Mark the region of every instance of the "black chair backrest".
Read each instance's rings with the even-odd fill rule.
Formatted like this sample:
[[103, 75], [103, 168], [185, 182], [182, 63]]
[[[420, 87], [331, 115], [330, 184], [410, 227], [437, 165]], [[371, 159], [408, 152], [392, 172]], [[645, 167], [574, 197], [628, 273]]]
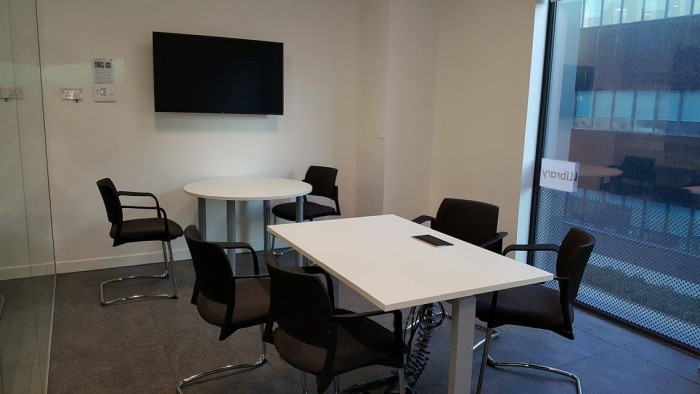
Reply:
[[432, 225], [433, 229], [470, 243], [472, 244], [479, 245], [493, 238], [497, 233], [499, 207], [491, 204], [477, 201], [449, 198], [445, 198], [442, 202], [436, 215], [436, 219]]
[[203, 241], [198, 230], [194, 225], [190, 225], [185, 229], [184, 234], [192, 259], [196, 276], [197, 287], [200, 293], [209, 299], [218, 303], [227, 304], [233, 295], [235, 290], [232, 278], [233, 274], [227, 257], [223, 249], [219, 246], [213, 243]]
[[316, 275], [303, 273], [297, 269], [291, 269], [280, 267], [274, 255], [268, 251], [265, 255], [265, 260], [271, 280], [271, 301], [270, 309], [280, 329], [296, 339], [311, 345], [324, 348], [329, 347], [329, 319], [333, 312], [332, 305], [327, 292], [320, 278]]
[[337, 169], [329, 167], [317, 166], [310, 166], [307, 171], [303, 181], [310, 184], [312, 187], [312, 191], [310, 195], [325, 197], [333, 200], [337, 200], [337, 188], [335, 184], [338, 171]]
[[564, 302], [572, 302], [576, 299], [584, 272], [588, 261], [596, 242], [595, 238], [587, 232], [573, 227], [566, 235], [560, 246], [556, 264], [556, 275], [560, 277], [570, 277], [568, 290], [568, 294], [562, 294]]
[[105, 178], [96, 182], [104, 203], [108, 218], [111, 224], [120, 224], [123, 220], [122, 206], [119, 199], [117, 190], [110, 178]]

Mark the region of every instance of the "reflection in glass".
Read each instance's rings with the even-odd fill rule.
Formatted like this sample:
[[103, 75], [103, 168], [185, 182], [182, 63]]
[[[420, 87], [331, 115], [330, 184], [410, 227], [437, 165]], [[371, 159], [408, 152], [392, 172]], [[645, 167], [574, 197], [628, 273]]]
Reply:
[[692, 0], [669, 0], [668, 10], [667, 17], [675, 17], [680, 16], [689, 15], [691, 10], [690, 9]]
[[601, 19], [601, 12], [602, 0], [586, 0], [585, 3], [583, 17], [583, 27], [591, 27], [600, 25]]
[[[579, 177], [578, 190], [569, 192], [541, 187], [536, 188], [532, 241], [536, 243], [558, 243], [570, 227], [582, 228], [594, 234], [598, 242], [586, 269], [578, 302], [647, 330], [695, 352], [700, 351], [700, 308], [687, 308], [698, 303], [700, 283], [700, 195], [687, 188], [692, 184], [700, 186], [700, 95], [696, 70], [700, 35], [700, 16], [682, 17], [691, 5], [700, 8], [700, 1], [664, 0], [660, 2], [623, 0], [622, 24], [613, 23], [616, 0], [592, 1], [561, 0], [551, 4], [555, 14], [552, 28], [551, 71], [548, 82], [546, 120], [541, 131], [542, 157], [586, 164], [596, 170]], [[532, 256], [535, 266], [553, 270], [555, 256]], [[601, 6], [601, 24], [596, 23], [596, 6]], [[573, 128], [571, 124], [571, 100], [575, 98]], [[645, 19], [642, 15], [645, 4], [650, 15]], [[570, 21], [582, 21], [573, 26]]]
[[594, 122], [593, 124], [595, 129], [609, 129], [610, 127], [612, 111], [612, 101], [613, 95], [612, 91], [597, 91], [595, 96], [594, 117]]
[[654, 113], [656, 102], [656, 92], [652, 91], [641, 91], [637, 93], [635, 111], [635, 117], [634, 130], [639, 131], [653, 131], [654, 127]]
[[700, 122], [700, 91], [685, 91], [684, 96], [682, 114], [682, 121], [695, 122]]
[[618, 91], [615, 93], [614, 116], [612, 125], [612, 129], [617, 130], [630, 130], [632, 123], [632, 114], [634, 99], [634, 91]]
[[622, 13], [622, 23], [641, 21], [642, 17], [643, 0], [625, 0]]
[[608, 25], [620, 23], [621, 16], [622, 12], [622, 0], [606, 0], [603, 6], [602, 25]]
[[677, 130], [680, 99], [680, 91], [659, 91], [657, 110], [657, 117], [658, 121], [657, 132], [675, 133]]
[[576, 109], [575, 128], [590, 128], [592, 125], [591, 121], [591, 117], [592, 97], [593, 99], [592, 91], [578, 91], [576, 99]]
[[644, 20], [649, 20], [660, 19], [665, 17], [666, 4], [666, 0], [646, 0], [644, 8]]

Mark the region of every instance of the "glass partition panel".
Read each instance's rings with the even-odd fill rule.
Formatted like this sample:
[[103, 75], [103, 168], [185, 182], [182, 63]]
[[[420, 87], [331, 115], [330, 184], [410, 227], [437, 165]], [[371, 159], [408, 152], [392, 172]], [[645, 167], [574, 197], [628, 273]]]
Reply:
[[[542, 187], [536, 182], [531, 241], [538, 243], [559, 243], [571, 227], [585, 229], [597, 238], [597, 242], [584, 276], [578, 300], [582, 304], [657, 335], [697, 353], [700, 349], [700, 72], [697, 66], [700, 62], [700, 15], [665, 17], [672, 8], [689, 9], [691, 3], [681, 1], [623, 0], [621, 23], [607, 23], [606, 16], [615, 1], [561, 0], [550, 4], [554, 15], [550, 41], [545, 115], [541, 122], [539, 157], [585, 164], [586, 171], [579, 174], [573, 192]], [[534, 256], [532, 263], [550, 271], [554, 270], [555, 256], [543, 254]], [[596, 23], [597, 9], [602, 11], [603, 23]]]
[[0, 99], [0, 186], [0, 284], [0, 393], [46, 393], [53, 308], [55, 272], [48, 184], [38, 39], [36, 20], [36, 6], [34, 0], [0, 0], [0, 85], [6, 98]]

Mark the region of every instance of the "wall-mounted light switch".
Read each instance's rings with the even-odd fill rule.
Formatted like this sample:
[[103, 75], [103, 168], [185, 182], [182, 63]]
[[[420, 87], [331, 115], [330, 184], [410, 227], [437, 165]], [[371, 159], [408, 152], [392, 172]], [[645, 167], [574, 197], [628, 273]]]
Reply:
[[116, 92], [115, 85], [111, 84], [105, 85], [95, 85], [93, 89], [93, 94], [94, 102], [116, 102]]

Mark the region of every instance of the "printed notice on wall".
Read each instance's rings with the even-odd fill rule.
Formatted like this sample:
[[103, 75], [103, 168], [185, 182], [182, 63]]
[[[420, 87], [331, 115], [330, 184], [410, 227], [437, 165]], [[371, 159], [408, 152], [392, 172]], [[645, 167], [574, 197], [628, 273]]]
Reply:
[[543, 158], [541, 163], [540, 182], [540, 186], [543, 187], [569, 192], [573, 192], [577, 190], [577, 182], [579, 167], [579, 162], [573, 162], [548, 159]]
[[93, 68], [94, 84], [114, 84], [114, 76], [113, 63], [112, 59], [104, 58], [93, 58]]

